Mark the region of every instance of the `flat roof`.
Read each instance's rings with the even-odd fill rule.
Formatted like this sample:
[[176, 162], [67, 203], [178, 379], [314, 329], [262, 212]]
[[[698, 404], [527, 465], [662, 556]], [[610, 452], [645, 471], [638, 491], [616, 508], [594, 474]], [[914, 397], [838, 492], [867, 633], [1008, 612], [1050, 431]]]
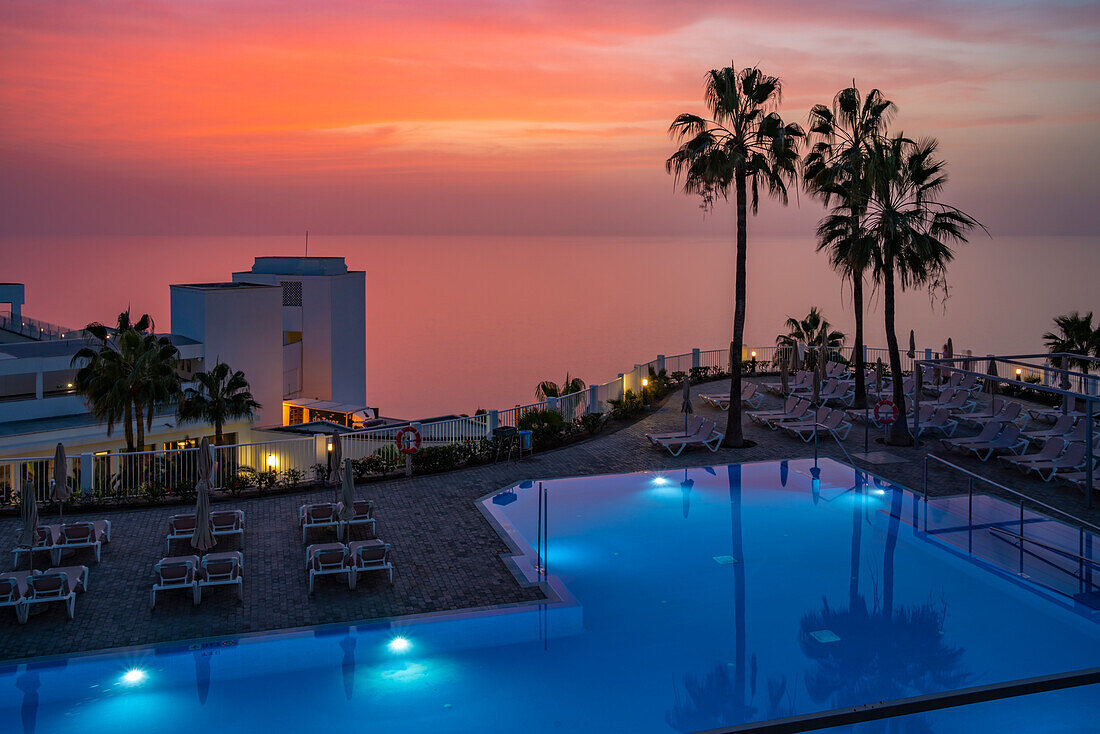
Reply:
[[[38, 341], [13, 342], [0, 344], [0, 358], [8, 357], [21, 359], [28, 358], [45, 358], [74, 355], [82, 347], [98, 345], [97, 341], [81, 337]], [[201, 343], [182, 335], [166, 334], [160, 334], [156, 336], [167, 336], [173, 345], [178, 347], [196, 345]]]
[[363, 410], [367, 410], [367, 406], [354, 404], [312, 399], [284, 399], [283, 402], [291, 406], [300, 407], [312, 410], [321, 410], [340, 413], [352, 413]]
[[230, 289], [253, 288], [268, 288], [281, 287], [275, 284], [229, 281], [227, 282], [195, 283], [183, 284], [172, 284], [169, 288], [188, 288], [202, 290], [215, 290]]

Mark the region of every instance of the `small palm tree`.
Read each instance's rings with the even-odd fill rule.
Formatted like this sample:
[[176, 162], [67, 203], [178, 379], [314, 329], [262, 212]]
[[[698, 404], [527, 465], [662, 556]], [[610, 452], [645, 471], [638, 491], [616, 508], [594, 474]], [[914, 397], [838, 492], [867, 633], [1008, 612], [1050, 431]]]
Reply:
[[[776, 347], [784, 347], [797, 348], [798, 342], [811, 346], [818, 346], [823, 343], [830, 348], [839, 348], [843, 346], [846, 336], [843, 332], [835, 329], [815, 305], [802, 320], [789, 316], [784, 324], [789, 333], [776, 336]], [[807, 369], [813, 369], [814, 357], [812, 352], [807, 358]]]
[[548, 380], [540, 382], [537, 386], [535, 392], [536, 399], [543, 401], [551, 397], [557, 398], [584, 390], [586, 386], [585, 382], [579, 378], [575, 377], [571, 377], [567, 372], [565, 378], [560, 385]]
[[[732, 187], [736, 196], [736, 223], [735, 307], [733, 317], [733, 338], [730, 345], [731, 395], [741, 394], [741, 370], [746, 308], [747, 218], [750, 187], [752, 212], [757, 213], [760, 187], [764, 186], [768, 194], [787, 204], [787, 185], [794, 177], [803, 131], [799, 124], [785, 124], [777, 110], [781, 95], [781, 81], [753, 66], [739, 70], [732, 66], [707, 72], [704, 96], [710, 119], [689, 113], [679, 114], [671, 124], [669, 133], [680, 146], [666, 161], [666, 170], [681, 182], [685, 193], [701, 196], [704, 210], [710, 210], [718, 199], [726, 200]], [[730, 405], [723, 446], [735, 448], [744, 447], [740, 400]]]
[[195, 372], [194, 379], [198, 386], [186, 388], [177, 408], [178, 417], [182, 421], [205, 422], [215, 427], [215, 444], [222, 444], [224, 424], [231, 421], [251, 418], [255, 410], [262, 406], [251, 395], [249, 384], [242, 371], [230, 371], [229, 366], [219, 361], [209, 372]]
[[871, 264], [869, 243], [861, 236], [869, 191], [868, 170], [875, 143], [884, 139], [888, 122], [897, 108], [875, 88], [864, 97], [854, 85], [841, 91], [835, 96], [831, 107], [819, 104], [810, 109], [809, 137], [813, 144], [803, 163], [803, 179], [808, 191], [828, 205], [838, 200], [845, 210], [844, 214], [833, 215], [823, 220], [818, 230], [818, 250], [827, 252], [833, 268], [851, 281], [855, 324], [853, 353], [855, 365], [855, 408], [866, 406], [864, 355], [864, 298], [863, 293], [864, 277]]
[[900, 356], [895, 323], [895, 290], [924, 286], [932, 290], [946, 287], [946, 270], [954, 255], [952, 245], [966, 242], [969, 230], [982, 225], [961, 210], [936, 199], [948, 181], [944, 162], [937, 158], [937, 141], [930, 139], [915, 142], [900, 135], [876, 144], [871, 166], [871, 191], [865, 224], [872, 246], [872, 269], [875, 280], [883, 289], [885, 326], [893, 390], [893, 401], [899, 410], [898, 420], [892, 425], [888, 441], [893, 445], [910, 445], [911, 439], [906, 419]]
[[174, 401], [178, 395], [179, 385], [176, 369], [178, 364], [178, 349], [165, 337], [157, 337], [153, 332], [153, 321], [147, 314], [132, 322], [129, 310], [119, 314], [116, 326], [111, 329], [97, 322], [89, 324], [85, 330], [93, 342], [93, 346], [84, 346], [73, 356], [71, 364], [78, 369], [74, 382], [77, 391], [85, 396], [91, 413], [98, 419], [106, 422], [109, 436], [118, 422], [124, 423], [127, 451], [144, 448], [145, 430], [151, 425], [156, 410]]
[[[1046, 344], [1050, 353], [1060, 353], [1080, 355], [1084, 357], [1091, 355], [1100, 356], [1100, 328], [1094, 328], [1092, 311], [1082, 316], [1078, 311], [1053, 318], [1058, 332], [1046, 332], [1042, 337]], [[1090, 370], [1091, 362], [1086, 359], [1076, 359], [1072, 357], [1052, 359], [1052, 364], [1061, 369], [1079, 369], [1087, 374]]]

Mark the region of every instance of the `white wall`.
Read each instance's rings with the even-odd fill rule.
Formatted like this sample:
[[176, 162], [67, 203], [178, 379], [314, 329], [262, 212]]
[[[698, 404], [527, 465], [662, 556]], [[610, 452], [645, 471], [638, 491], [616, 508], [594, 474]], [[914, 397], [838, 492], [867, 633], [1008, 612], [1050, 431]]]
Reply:
[[366, 318], [365, 273], [360, 271], [333, 279], [332, 284], [332, 401], [366, 406]]

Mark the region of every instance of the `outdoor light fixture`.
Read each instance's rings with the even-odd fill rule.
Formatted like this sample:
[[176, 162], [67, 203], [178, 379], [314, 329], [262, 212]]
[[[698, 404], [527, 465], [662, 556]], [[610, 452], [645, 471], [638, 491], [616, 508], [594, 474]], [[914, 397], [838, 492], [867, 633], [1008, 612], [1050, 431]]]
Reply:
[[121, 678], [121, 682], [127, 685], [132, 686], [139, 685], [145, 681], [148, 675], [143, 670], [136, 668], [131, 668], [124, 673]]
[[333, 445], [331, 441], [327, 443], [327, 451], [332, 453], [333, 449]]
[[754, 360], [757, 356], [757, 353], [754, 349], [751, 353], [751, 356]]
[[648, 386], [648, 380], [647, 378], [643, 378], [642, 380], [642, 384], [643, 388]]
[[1022, 368], [1016, 368], [1015, 372], [1016, 374], [1017, 379], [1020, 379], [1022, 375]]
[[668, 483], [668, 481], [665, 477], [661, 476], [657, 476], [652, 480], [654, 484], [660, 486]]
[[403, 653], [411, 649], [411, 642], [406, 638], [398, 636], [394, 638], [389, 642], [388, 647], [391, 652], [398, 653]]
[[273, 469], [278, 466], [278, 460], [275, 454], [268, 454], [266, 462], [267, 466]]

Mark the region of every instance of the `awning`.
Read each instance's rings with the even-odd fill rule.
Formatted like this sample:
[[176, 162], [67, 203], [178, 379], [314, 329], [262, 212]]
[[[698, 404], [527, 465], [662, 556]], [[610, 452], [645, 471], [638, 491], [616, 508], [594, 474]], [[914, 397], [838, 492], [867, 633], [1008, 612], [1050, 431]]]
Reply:
[[339, 403], [331, 401], [308, 399], [284, 399], [283, 403], [291, 406], [305, 408], [305, 409], [326, 411], [347, 414], [368, 410], [367, 406], [347, 403]]

